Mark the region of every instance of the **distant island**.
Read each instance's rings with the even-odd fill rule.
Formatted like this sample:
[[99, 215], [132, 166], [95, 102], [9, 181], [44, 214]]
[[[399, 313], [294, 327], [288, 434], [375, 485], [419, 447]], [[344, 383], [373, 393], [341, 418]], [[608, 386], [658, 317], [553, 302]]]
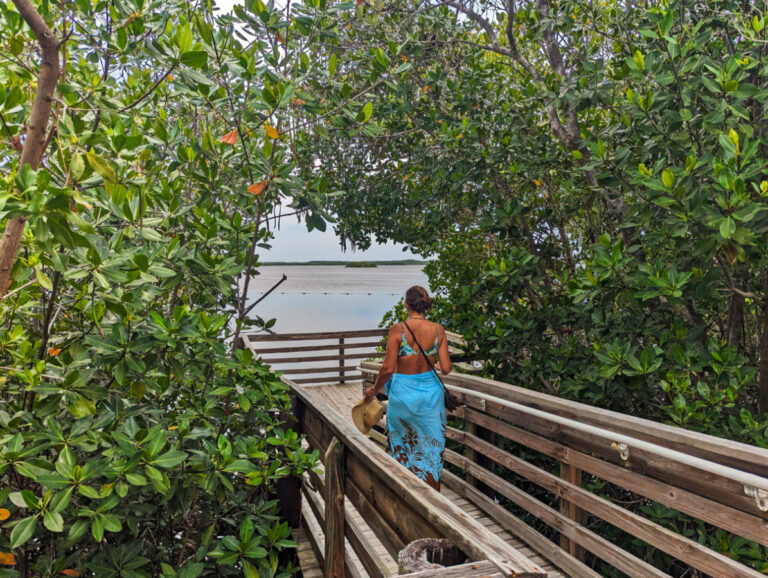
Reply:
[[319, 260], [300, 262], [263, 262], [259, 265], [266, 266], [342, 266], [354, 268], [364, 268], [388, 265], [425, 265], [429, 262], [413, 259], [405, 260], [371, 261], [319, 261]]

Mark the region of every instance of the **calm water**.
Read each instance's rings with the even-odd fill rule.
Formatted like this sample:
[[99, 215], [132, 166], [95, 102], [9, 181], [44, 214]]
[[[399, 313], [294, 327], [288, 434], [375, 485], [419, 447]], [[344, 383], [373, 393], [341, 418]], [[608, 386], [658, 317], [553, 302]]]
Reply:
[[253, 278], [249, 298], [251, 303], [281, 279], [283, 273], [289, 278], [254, 309], [254, 313], [264, 319], [277, 318], [273, 330], [279, 333], [349, 330], [377, 328], [384, 314], [395, 306], [406, 290], [413, 285], [428, 286], [427, 278], [420, 265], [395, 265], [372, 268], [347, 268], [343, 266], [264, 266], [259, 269], [260, 275]]

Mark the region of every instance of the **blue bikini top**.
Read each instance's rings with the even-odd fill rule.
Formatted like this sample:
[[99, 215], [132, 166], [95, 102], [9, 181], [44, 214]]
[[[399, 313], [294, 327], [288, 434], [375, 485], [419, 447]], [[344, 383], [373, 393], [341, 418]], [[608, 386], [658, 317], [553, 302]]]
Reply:
[[[407, 343], [404, 330], [404, 324], [401, 324], [401, 335], [402, 333], [400, 348], [399, 347], [398, 357], [405, 356], [416, 355], [420, 353]], [[426, 355], [433, 356], [437, 356], [439, 336], [439, 328], [436, 328], [436, 337], [434, 343], [430, 348], [425, 350]]]

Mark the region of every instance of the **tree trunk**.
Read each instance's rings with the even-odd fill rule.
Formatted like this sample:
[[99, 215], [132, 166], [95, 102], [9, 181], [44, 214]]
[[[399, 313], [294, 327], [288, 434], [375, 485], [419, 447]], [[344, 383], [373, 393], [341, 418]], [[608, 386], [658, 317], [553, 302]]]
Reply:
[[[50, 30], [43, 19], [29, 0], [12, 0], [15, 6], [38, 40], [42, 55], [42, 61], [38, 81], [37, 93], [28, 123], [28, 127], [19, 165], [19, 171], [28, 163], [32, 169], [37, 169], [44, 153], [47, 129], [52, 109], [53, 97], [59, 78], [59, 58], [58, 54], [59, 42], [54, 32]], [[14, 264], [23, 233], [26, 216], [17, 216], [7, 223], [0, 245], [0, 298], [6, 294], [11, 282], [11, 271]]]
[[760, 353], [759, 370], [758, 395], [758, 413], [768, 413], [768, 303], [764, 303], [761, 307], [762, 328], [760, 336], [759, 349]]

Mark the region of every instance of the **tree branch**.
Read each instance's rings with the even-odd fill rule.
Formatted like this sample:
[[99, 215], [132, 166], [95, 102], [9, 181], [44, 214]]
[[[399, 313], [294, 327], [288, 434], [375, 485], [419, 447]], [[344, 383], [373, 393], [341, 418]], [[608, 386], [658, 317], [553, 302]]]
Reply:
[[[54, 93], [59, 80], [59, 57], [58, 53], [59, 43], [55, 34], [48, 26], [29, 0], [13, 0], [14, 5], [37, 39], [42, 53], [42, 61], [38, 79], [38, 88], [28, 124], [27, 135], [20, 158], [20, 169], [29, 164], [32, 169], [37, 169], [44, 154], [47, 128], [51, 113]], [[0, 245], [0, 298], [4, 295], [9, 287], [11, 274], [23, 233], [26, 217], [22, 215], [11, 219], [6, 226]]]

